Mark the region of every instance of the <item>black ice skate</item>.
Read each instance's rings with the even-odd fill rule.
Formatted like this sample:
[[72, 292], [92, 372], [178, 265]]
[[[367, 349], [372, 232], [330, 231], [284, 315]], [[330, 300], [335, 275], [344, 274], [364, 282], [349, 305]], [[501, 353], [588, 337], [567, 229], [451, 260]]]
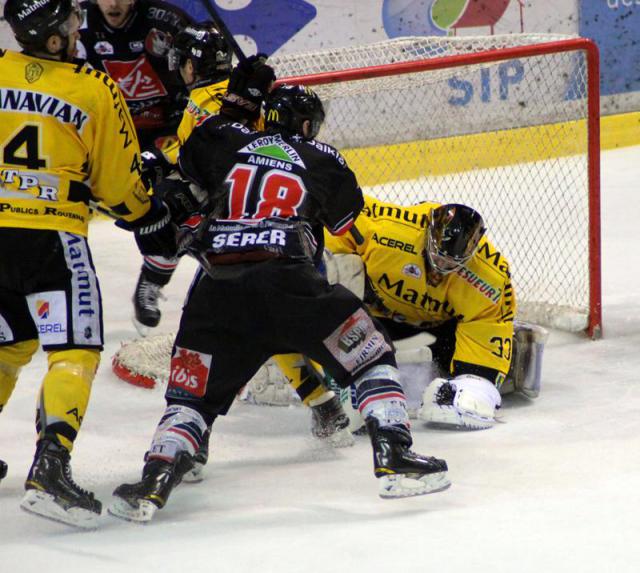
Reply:
[[209, 455], [209, 441], [211, 433], [211, 428], [208, 428], [203, 435], [203, 438], [201, 443], [193, 458], [193, 468], [184, 474], [183, 481], [187, 483], [197, 483], [203, 480], [203, 470], [208, 461]]
[[316, 406], [311, 406], [312, 418], [312, 426], [311, 431], [314, 437], [325, 440], [335, 447], [346, 447], [354, 445], [354, 439], [348, 428], [350, 421], [342, 406], [339, 397], [334, 393], [331, 399]]
[[147, 279], [143, 273], [141, 273], [138, 280], [133, 298], [135, 315], [133, 321], [135, 327], [142, 336], [146, 336], [150, 328], [154, 328], [159, 324], [161, 316], [158, 303], [159, 298], [162, 298], [161, 290], [162, 286]]
[[150, 521], [157, 510], [164, 507], [172, 491], [181, 481], [185, 473], [193, 468], [193, 457], [186, 452], [180, 452], [172, 463], [154, 458], [147, 461], [144, 467], [141, 481], [133, 484], [123, 484], [117, 487], [113, 493], [115, 499], [108, 509], [109, 513], [115, 516], [126, 520], [144, 523]]
[[2, 460], [0, 460], [0, 481], [6, 477], [8, 470], [8, 465]]
[[366, 426], [372, 443], [374, 459], [374, 472], [379, 481], [379, 495], [384, 498], [393, 498], [413, 496], [436, 492], [447, 488], [451, 485], [447, 475], [448, 468], [445, 461], [432, 457], [422, 456], [411, 451], [412, 439], [408, 430], [403, 428], [394, 426], [386, 427], [380, 427], [377, 418], [369, 417], [366, 421]]
[[34, 460], [25, 484], [26, 492], [20, 506], [25, 510], [57, 521], [83, 528], [96, 528], [102, 507], [100, 502], [94, 498], [93, 494], [79, 487], [72, 479], [70, 464], [70, 456], [68, 450], [55, 441], [44, 440], [39, 443]]

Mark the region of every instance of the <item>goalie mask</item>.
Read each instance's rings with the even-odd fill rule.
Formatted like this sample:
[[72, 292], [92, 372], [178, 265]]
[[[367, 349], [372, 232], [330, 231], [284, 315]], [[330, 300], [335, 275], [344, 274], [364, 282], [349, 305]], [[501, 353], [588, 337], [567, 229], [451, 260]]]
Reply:
[[[311, 89], [303, 86], [281, 85], [271, 92], [266, 102], [265, 109], [265, 128], [280, 132], [284, 132], [291, 135], [299, 135], [307, 139], [312, 139], [316, 137], [321, 127], [325, 117], [324, 107], [318, 95]], [[306, 120], [310, 121], [310, 127], [307, 134], [303, 134], [303, 125]]]
[[171, 48], [168, 54], [168, 64], [169, 70], [177, 72], [185, 63], [187, 59], [191, 60], [195, 73], [199, 78], [214, 81], [228, 77], [232, 68], [232, 51], [224, 36], [219, 32], [211, 21], [183, 28], [175, 37]]
[[68, 42], [69, 36], [77, 31], [84, 18], [84, 13], [75, 0], [7, 0], [4, 9], [4, 19], [8, 22], [17, 41], [26, 51], [46, 51], [46, 45], [49, 38], [54, 35], [60, 36], [64, 41], [64, 50]]
[[425, 248], [427, 262], [429, 267], [441, 274], [448, 274], [464, 266], [476, 252], [479, 242], [486, 230], [483, 219], [480, 214], [468, 206], [457, 204], [445, 204], [433, 210], [429, 222]]

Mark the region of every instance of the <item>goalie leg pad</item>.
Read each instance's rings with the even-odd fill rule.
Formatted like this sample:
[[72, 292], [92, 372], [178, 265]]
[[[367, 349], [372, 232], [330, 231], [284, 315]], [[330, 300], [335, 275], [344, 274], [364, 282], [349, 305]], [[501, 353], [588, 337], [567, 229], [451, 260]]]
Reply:
[[425, 421], [455, 427], [469, 429], [484, 429], [492, 427], [496, 422], [495, 413], [501, 404], [500, 394], [494, 385], [482, 377], [471, 375], [460, 375], [452, 380], [437, 378], [428, 386], [423, 395], [423, 405], [418, 414], [418, 418]]

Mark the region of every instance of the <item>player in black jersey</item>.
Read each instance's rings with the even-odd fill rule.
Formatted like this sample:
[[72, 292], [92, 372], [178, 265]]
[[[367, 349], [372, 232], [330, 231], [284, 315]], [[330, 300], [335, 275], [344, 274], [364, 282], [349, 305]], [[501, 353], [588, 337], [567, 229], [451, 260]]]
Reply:
[[[167, 407], [155, 432], [140, 482], [118, 486], [110, 511], [117, 516], [137, 521], [148, 521], [166, 502], [172, 490], [193, 464], [193, 456], [206, 430], [218, 416], [226, 414], [238, 391], [271, 355], [299, 351], [322, 364], [342, 388], [352, 384], [373, 445], [375, 475], [379, 478], [381, 497], [400, 497], [429, 493], [449, 486], [446, 461], [413, 454], [404, 394], [399, 383], [393, 347], [385, 333], [379, 329], [358, 298], [340, 284], [331, 286], [314, 265], [322, 250], [322, 229], [338, 235], [349, 231], [364, 203], [355, 176], [336, 149], [314, 140], [324, 119], [324, 111], [317, 94], [304, 87], [280, 86], [266, 100], [266, 133], [247, 128], [236, 107], [232, 123], [224, 110], [197, 127], [182, 148], [179, 161], [183, 173], [208, 195], [208, 215], [196, 224], [199, 217], [192, 217], [185, 225], [195, 229], [189, 249], [203, 265], [189, 292], [172, 354], [170, 379], [166, 393]], [[235, 92], [233, 75], [226, 101], [242, 108], [246, 94]]]
[[192, 22], [189, 16], [173, 5], [159, 0], [95, 0], [83, 3], [87, 13], [78, 48], [78, 57], [86, 58], [93, 67], [109, 74], [118, 84], [125, 98], [134, 122], [142, 150], [154, 144], [161, 147], [163, 138], [175, 135], [187, 101], [186, 88], [179, 76], [168, 69], [167, 56], [173, 37], [183, 28]]

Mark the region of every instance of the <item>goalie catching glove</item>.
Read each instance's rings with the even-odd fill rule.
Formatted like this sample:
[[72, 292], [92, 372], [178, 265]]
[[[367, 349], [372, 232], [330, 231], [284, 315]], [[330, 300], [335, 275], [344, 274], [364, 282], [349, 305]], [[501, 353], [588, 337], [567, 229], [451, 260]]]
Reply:
[[423, 404], [418, 414], [419, 419], [429, 422], [469, 429], [484, 429], [492, 427], [496, 421], [495, 417], [496, 411], [501, 405], [501, 396], [496, 387], [488, 380], [482, 377], [468, 374], [463, 374], [451, 379], [437, 378], [432, 381], [426, 389], [423, 395]]
[[259, 118], [261, 105], [272, 86], [276, 78], [273, 68], [266, 64], [267, 55], [260, 53], [249, 57], [239, 63], [233, 70], [229, 79], [228, 90], [223, 98], [221, 113], [237, 120], [255, 121]]

